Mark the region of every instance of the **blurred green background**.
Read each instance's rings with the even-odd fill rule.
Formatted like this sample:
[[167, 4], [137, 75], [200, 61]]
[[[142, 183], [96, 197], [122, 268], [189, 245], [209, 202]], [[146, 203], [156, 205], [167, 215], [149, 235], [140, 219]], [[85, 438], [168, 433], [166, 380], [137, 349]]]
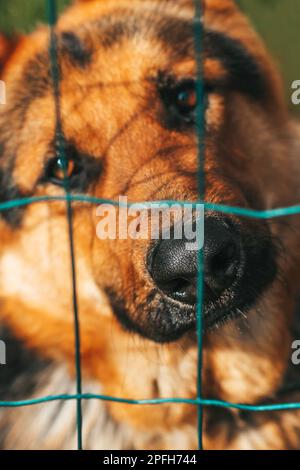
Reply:
[[[242, 7], [252, 20], [255, 27], [267, 43], [275, 59], [280, 66], [286, 83], [287, 96], [290, 97], [290, 89], [292, 80], [300, 79], [300, 44], [300, 4], [300, 0], [238, 0]], [[37, 24], [46, 20], [45, 0], [0, 0], [0, 30], [8, 32], [14, 30], [29, 31]], [[70, 0], [57, 0], [59, 8], [63, 9], [66, 5], [70, 3]], [[300, 107], [293, 106], [293, 110], [300, 114]]]

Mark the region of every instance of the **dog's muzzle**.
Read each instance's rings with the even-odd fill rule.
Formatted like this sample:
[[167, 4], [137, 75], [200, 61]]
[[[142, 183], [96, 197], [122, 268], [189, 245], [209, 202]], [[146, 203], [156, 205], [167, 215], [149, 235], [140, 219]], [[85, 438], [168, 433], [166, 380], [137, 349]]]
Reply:
[[[240, 274], [242, 262], [242, 247], [238, 236], [231, 228], [224, 219], [208, 218], [205, 223], [204, 264], [205, 301], [216, 301], [226, 289], [230, 288], [234, 283], [238, 274]], [[196, 302], [196, 287], [198, 271], [198, 252], [187, 248], [188, 244], [186, 239], [172, 239], [170, 240], [162, 240], [157, 246], [153, 254], [151, 265], [149, 267], [150, 273], [155, 283], [160, 290], [171, 299], [187, 305], [194, 305]]]
[[[204, 329], [211, 328], [220, 322], [238, 316], [245, 312], [256, 302], [258, 297], [273, 280], [276, 273], [276, 266], [274, 252], [272, 244], [266, 235], [262, 235], [241, 222], [214, 214], [205, 216], [204, 232], [203, 261], [203, 270], [204, 292], [203, 303]], [[148, 270], [165, 306], [165, 314], [160, 314], [165, 336], [178, 337], [185, 332], [195, 328], [196, 320], [197, 286], [197, 277], [199, 273], [199, 251], [187, 249], [187, 239], [161, 239], [152, 250], [148, 263]]]
[[[162, 237], [151, 246], [146, 257], [146, 265], [149, 288], [146, 292], [145, 302], [136, 303], [134, 309], [116, 294], [109, 293], [112, 306], [116, 315], [125, 328], [149, 339], [161, 343], [175, 341], [190, 331], [195, 331], [196, 323], [197, 302], [201, 302], [204, 322], [204, 331], [231, 319], [244, 319], [244, 314], [258, 302], [260, 296], [264, 294], [276, 277], [277, 269], [277, 251], [272, 238], [269, 225], [260, 222], [259, 226], [248, 220], [235, 220], [213, 213], [205, 214], [204, 233], [204, 245], [196, 238], [196, 245], [203, 250], [199, 257], [199, 250], [191, 249], [191, 238], [174, 236], [167, 238]], [[200, 273], [204, 286], [204, 297], [197, 299], [197, 280]], [[189, 233], [196, 232], [190, 229]]]

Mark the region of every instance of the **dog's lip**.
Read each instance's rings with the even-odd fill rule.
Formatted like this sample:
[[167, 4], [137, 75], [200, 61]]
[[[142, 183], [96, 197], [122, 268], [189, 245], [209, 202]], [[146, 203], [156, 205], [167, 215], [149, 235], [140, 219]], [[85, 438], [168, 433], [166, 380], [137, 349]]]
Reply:
[[229, 308], [217, 309], [211, 311], [204, 314], [204, 318], [205, 328], [208, 330], [212, 330], [217, 326], [223, 323], [223, 324], [242, 316], [248, 311], [249, 307], [248, 305], [233, 305]]
[[[241, 312], [246, 312], [250, 306], [231, 300], [230, 305], [220, 306], [215, 305], [215, 302], [209, 302], [209, 305], [205, 305], [205, 302], [202, 303], [203, 306], [201, 307], [203, 318], [205, 323], [205, 327], [209, 329], [213, 327], [217, 324], [234, 318], [241, 315]], [[192, 305], [187, 303], [181, 302], [177, 299], [172, 298], [164, 294], [164, 297], [167, 297], [169, 304], [176, 304], [181, 306], [183, 310], [187, 312], [194, 313], [195, 319], [196, 323], [197, 314], [198, 302], [193, 303]], [[218, 299], [219, 301], [222, 299]]]
[[214, 328], [216, 326], [221, 323], [225, 323], [232, 315], [230, 308], [229, 310], [222, 310], [216, 311], [212, 313], [204, 315], [205, 327], [206, 329], [210, 330]]
[[[219, 306], [212, 306], [213, 302], [208, 306], [203, 305], [202, 312], [204, 324], [204, 331], [210, 331], [219, 325], [224, 324], [230, 321], [242, 316], [242, 314], [247, 312], [250, 307], [250, 305], [239, 303], [233, 301], [231, 304], [223, 307]], [[197, 329], [197, 303], [190, 305], [181, 303], [177, 300], [168, 298], [169, 302], [173, 304], [180, 304], [182, 308], [187, 312], [193, 313], [194, 319], [194, 328]]]

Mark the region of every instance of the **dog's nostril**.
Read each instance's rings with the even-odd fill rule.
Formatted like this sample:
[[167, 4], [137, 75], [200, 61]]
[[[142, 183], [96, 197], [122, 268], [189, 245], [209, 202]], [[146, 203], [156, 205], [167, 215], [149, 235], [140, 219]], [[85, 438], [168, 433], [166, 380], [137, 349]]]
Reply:
[[222, 226], [216, 236], [216, 232], [214, 232], [214, 236], [207, 237], [207, 242], [204, 248], [205, 256], [204, 255], [205, 263], [205, 284], [214, 297], [218, 296], [227, 288], [231, 286], [235, 279], [240, 262], [240, 250], [239, 245], [233, 234], [226, 228]]
[[196, 300], [195, 297], [195, 281], [197, 273], [197, 256], [196, 252], [186, 250], [186, 240], [170, 239], [172, 240], [162, 240], [156, 248], [149, 269], [151, 275], [155, 283], [159, 288], [163, 292], [170, 297], [180, 302], [188, 304], [194, 304]]
[[196, 303], [196, 293], [195, 284], [188, 280], [182, 278], [178, 278], [166, 283], [161, 283], [160, 287], [162, 291], [166, 293], [167, 295], [180, 302], [188, 304], [192, 304]]
[[[149, 269], [151, 275], [158, 288], [168, 296], [173, 299], [185, 304], [192, 305], [196, 304], [196, 289], [197, 275], [198, 255], [197, 251], [188, 250], [186, 246], [186, 240], [161, 240], [153, 254]], [[212, 218], [208, 218], [205, 223], [204, 261], [205, 295], [206, 299], [217, 299], [225, 289], [231, 286], [236, 278], [241, 259], [239, 239], [223, 220]]]
[[237, 247], [231, 240], [228, 244], [223, 247], [215, 254], [212, 257], [208, 262], [210, 270], [216, 274], [226, 275], [230, 275], [234, 269], [236, 259], [237, 251]]

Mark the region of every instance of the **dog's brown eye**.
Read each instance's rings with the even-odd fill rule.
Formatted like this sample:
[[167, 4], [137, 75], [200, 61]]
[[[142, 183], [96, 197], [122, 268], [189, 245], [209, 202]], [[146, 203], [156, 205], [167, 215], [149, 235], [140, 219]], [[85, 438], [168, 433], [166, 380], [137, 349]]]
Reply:
[[72, 176], [75, 166], [75, 165], [74, 161], [70, 160], [65, 161], [61, 158], [58, 158], [54, 164], [53, 169], [53, 177], [54, 177], [59, 180], [63, 180]]
[[[66, 142], [64, 151], [65, 157], [58, 155], [53, 156], [47, 161], [38, 183], [45, 184], [51, 183], [57, 186], [63, 187], [66, 185], [69, 190], [81, 192], [87, 191], [89, 185], [96, 181], [100, 178], [103, 168], [103, 162], [102, 158], [79, 152], [77, 148], [72, 143]], [[49, 150], [50, 155], [53, 154], [53, 146]]]
[[176, 103], [177, 107], [180, 112], [187, 113], [192, 111], [196, 108], [197, 102], [197, 95], [195, 87], [190, 84], [189, 85], [183, 86], [177, 90], [175, 95]]
[[163, 78], [159, 86], [160, 95], [161, 97], [167, 112], [166, 119], [169, 126], [177, 126], [184, 122], [188, 124], [194, 122], [194, 116], [197, 103], [197, 94], [195, 81], [192, 79], [185, 79], [178, 82], [171, 78]]
[[71, 180], [73, 176], [77, 175], [80, 171], [78, 164], [74, 159], [70, 158], [64, 159], [61, 157], [56, 157], [50, 161], [46, 171], [47, 175], [47, 179], [54, 183], [62, 186], [65, 180]]

